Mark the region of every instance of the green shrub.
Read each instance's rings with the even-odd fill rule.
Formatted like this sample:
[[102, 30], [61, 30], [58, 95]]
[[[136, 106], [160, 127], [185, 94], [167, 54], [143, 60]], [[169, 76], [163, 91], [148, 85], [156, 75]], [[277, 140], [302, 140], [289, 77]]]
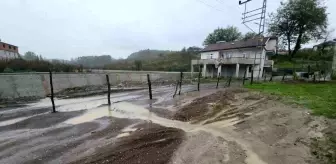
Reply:
[[6, 67], [3, 72], [6, 73], [13, 73], [14, 71], [10, 68]]

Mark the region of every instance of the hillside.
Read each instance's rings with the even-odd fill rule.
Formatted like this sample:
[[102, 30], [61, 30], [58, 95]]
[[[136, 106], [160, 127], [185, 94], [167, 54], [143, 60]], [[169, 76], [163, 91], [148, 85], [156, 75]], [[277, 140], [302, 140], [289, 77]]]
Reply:
[[[192, 47], [179, 51], [175, 51], [149, 50], [150, 53], [142, 51], [137, 52], [130, 55], [127, 59], [114, 61], [110, 64], [105, 66], [105, 69], [122, 70], [135, 70], [158, 71], [190, 71], [191, 67], [191, 60], [200, 58], [198, 51], [201, 49], [197, 47]], [[141, 56], [141, 58], [138, 57]]]
[[147, 60], [156, 59], [163, 56], [164, 55], [174, 52], [175, 51], [163, 50], [152, 50], [148, 49], [146, 50], [141, 50], [137, 52], [135, 52], [129, 55], [127, 59], [132, 60]]
[[100, 56], [82, 56], [75, 59], [71, 61], [72, 64], [81, 65], [86, 68], [100, 68], [106, 65], [111, 63], [113, 60], [117, 60], [108, 55], [102, 55]]

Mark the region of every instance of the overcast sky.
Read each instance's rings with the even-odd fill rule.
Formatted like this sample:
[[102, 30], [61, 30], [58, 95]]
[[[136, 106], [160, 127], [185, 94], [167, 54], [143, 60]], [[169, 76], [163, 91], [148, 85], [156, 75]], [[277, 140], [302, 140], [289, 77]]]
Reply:
[[[218, 27], [225, 27], [229, 25], [237, 26], [243, 32], [249, 31], [245, 26], [241, 24], [241, 14], [244, 10], [243, 6], [238, 6], [238, 0], [0, 0], [1, 7], [0, 14], [0, 37], [2, 41], [19, 46], [20, 53], [23, 54], [27, 51], [33, 51], [48, 58], [68, 59], [80, 56], [108, 54], [115, 58], [125, 58], [131, 53], [143, 49], [181, 50], [183, 47], [194, 46], [201, 46], [203, 41], [208, 34]], [[330, 28], [336, 29], [336, 0], [326, 0], [328, 7]], [[268, 0], [268, 7], [267, 12], [275, 11], [280, 4], [280, 0]], [[254, 0], [248, 4], [248, 9], [260, 8], [263, 0]]]

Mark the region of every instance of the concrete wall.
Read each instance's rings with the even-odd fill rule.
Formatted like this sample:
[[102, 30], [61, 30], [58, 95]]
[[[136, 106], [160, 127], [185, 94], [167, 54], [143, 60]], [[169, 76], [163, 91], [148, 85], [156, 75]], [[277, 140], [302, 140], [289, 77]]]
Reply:
[[[9, 74], [0, 74], [0, 98], [6, 98], [35, 97], [44, 97], [50, 93], [49, 73], [11, 73]], [[95, 73], [54, 73], [53, 78], [54, 92], [58, 92], [64, 89], [68, 88], [85, 86], [92, 85], [106, 85], [106, 74], [108, 74], [111, 85], [117, 85], [123, 82], [140, 82], [147, 83], [147, 72], [143, 72], [139, 71], [135, 72], [127, 71], [129, 72], [117, 72]], [[151, 77], [151, 81], [156, 82], [154, 81], [160, 79], [167, 80], [177, 80], [180, 76], [180, 72], [153, 72], [149, 73]], [[188, 72], [183, 74], [185, 78], [190, 78], [191, 74]], [[194, 77], [196, 77], [198, 73], [194, 73]]]

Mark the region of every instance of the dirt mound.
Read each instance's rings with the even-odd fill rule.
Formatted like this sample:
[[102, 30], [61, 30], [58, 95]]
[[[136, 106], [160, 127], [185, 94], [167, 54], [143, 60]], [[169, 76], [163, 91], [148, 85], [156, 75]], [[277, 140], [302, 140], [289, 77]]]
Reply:
[[184, 137], [184, 131], [177, 129], [164, 127], [154, 124], [149, 123], [148, 127], [139, 126], [143, 128], [134, 132], [130, 135], [119, 140], [116, 143], [110, 144], [96, 150], [94, 154], [77, 161], [73, 162], [73, 164], [92, 163], [125, 163], [129, 164], [148, 163], [156, 163], [154, 164], [168, 163], [173, 154], [177, 148], [181, 143]]
[[210, 117], [215, 114], [219, 112], [223, 106], [226, 106], [230, 104], [230, 101], [232, 101], [236, 98], [234, 98], [234, 93], [231, 89], [226, 91], [221, 91], [214, 94], [203, 97], [196, 99], [191, 103], [179, 109], [173, 117], [173, 119], [188, 122], [188, 121], [203, 120]]

